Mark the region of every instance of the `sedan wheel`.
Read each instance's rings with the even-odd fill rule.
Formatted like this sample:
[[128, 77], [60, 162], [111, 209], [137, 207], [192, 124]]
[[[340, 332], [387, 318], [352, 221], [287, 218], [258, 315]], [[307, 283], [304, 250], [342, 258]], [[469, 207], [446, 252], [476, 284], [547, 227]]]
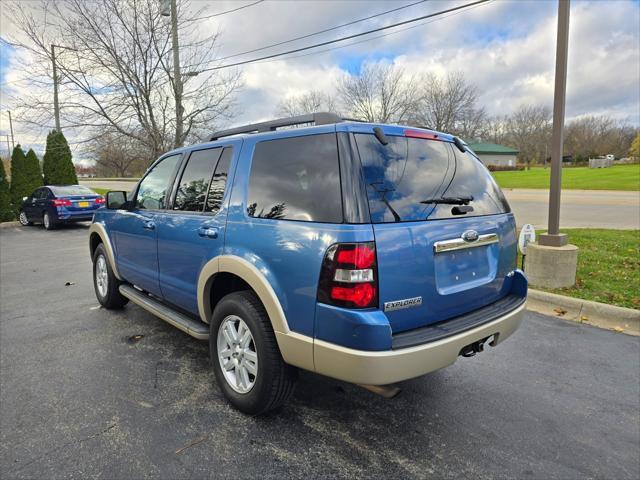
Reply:
[[21, 225], [26, 226], [31, 225], [31, 223], [28, 219], [25, 212], [23, 211], [21, 211], [19, 215], [19, 223], [20, 221]]
[[43, 213], [43, 225], [46, 230], [51, 230], [55, 228], [55, 225], [53, 221], [52, 221], [48, 212]]
[[223, 321], [218, 330], [217, 343], [218, 358], [222, 372], [227, 383], [233, 390], [241, 394], [247, 394], [254, 386], [258, 375], [258, 357], [253, 336], [247, 324], [239, 317], [235, 315], [229, 315]]

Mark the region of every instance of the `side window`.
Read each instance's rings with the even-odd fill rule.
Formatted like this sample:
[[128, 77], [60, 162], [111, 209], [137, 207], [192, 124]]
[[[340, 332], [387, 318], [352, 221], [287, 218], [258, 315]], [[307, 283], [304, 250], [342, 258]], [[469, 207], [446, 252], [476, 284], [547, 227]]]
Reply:
[[216, 163], [221, 155], [221, 148], [214, 148], [203, 150], [195, 151], [191, 153], [179, 183], [173, 208], [176, 210], [201, 212], [203, 211], [210, 183]]
[[209, 212], [216, 213], [220, 210], [227, 182], [229, 169], [233, 153], [232, 148], [228, 147], [223, 150], [222, 155], [219, 160], [212, 179], [207, 198], [205, 211]]
[[145, 177], [142, 181], [137, 192], [135, 207], [141, 209], [161, 209], [166, 208], [167, 202], [167, 197], [170, 187], [170, 182], [176, 167], [182, 154], [176, 154], [165, 158], [156, 165], [153, 168]]
[[336, 135], [332, 133], [309, 136], [288, 138], [260, 142], [256, 145], [251, 169], [247, 207], [247, 213], [251, 217], [334, 223], [341, 223], [343, 219]]

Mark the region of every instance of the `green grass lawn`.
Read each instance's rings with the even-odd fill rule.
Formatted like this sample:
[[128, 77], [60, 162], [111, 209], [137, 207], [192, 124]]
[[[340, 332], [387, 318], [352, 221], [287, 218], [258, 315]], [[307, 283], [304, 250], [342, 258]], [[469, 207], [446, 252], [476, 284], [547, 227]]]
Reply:
[[111, 190], [110, 189], [100, 188], [90, 187], [93, 191], [99, 194], [103, 195], [107, 194], [105, 193]]
[[[561, 231], [568, 234], [570, 243], [579, 247], [578, 258], [577, 281], [575, 287], [559, 289], [540, 289], [555, 293], [605, 303], [631, 308], [640, 309], [640, 230], [584, 229], [565, 229]], [[521, 265], [520, 257], [517, 264]]]
[[[565, 189], [619, 190], [635, 191], [640, 190], [640, 163], [631, 165], [618, 165], [603, 169], [589, 169], [588, 167], [566, 168], [562, 169], [562, 184]], [[520, 188], [549, 189], [550, 168], [535, 167], [530, 170], [518, 171], [509, 171], [491, 172], [501, 188]]]

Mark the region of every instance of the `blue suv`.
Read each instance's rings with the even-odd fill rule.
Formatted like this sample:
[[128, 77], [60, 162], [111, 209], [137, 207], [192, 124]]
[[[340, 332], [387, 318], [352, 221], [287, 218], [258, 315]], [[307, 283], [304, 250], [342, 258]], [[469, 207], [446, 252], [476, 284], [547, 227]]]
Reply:
[[131, 301], [192, 336], [209, 342], [211, 358], [218, 384], [230, 402], [244, 413], [259, 414], [281, 405], [292, 392], [298, 367], [389, 394], [395, 382], [413, 378], [452, 364], [458, 356], [472, 356], [505, 340], [521, 325], [528, 283], [516, 266], [516, 228], [510, 206], [484, 166], [458, 137], [419, 128], [345, 121], [333, 114], [318, 113], [235, 128], [214, 134], [210, 142], [170, 151], [153, 163], [129, 197], [123, 192], [108, 192], [105, 208], [97, 210], [89, 233], [96, 295], [105, 308], [119, 308]]

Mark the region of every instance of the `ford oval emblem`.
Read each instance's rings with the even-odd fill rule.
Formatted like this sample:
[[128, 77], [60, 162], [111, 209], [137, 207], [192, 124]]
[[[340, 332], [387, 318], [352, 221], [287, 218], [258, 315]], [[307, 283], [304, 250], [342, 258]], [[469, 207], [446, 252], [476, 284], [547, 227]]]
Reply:
[[462, 235], [462, 239], [467, 242], [474, 242], [478, 240], [479, 236], [477, 231], [473, 230], [467, 230], [469, 231], [465, 231]]

